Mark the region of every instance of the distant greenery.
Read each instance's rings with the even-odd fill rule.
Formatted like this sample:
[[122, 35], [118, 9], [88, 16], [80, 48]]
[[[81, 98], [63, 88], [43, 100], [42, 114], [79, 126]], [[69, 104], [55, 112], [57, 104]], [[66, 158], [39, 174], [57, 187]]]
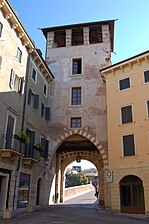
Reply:
[[88, 178], [86, 177], [85, 176], [83, 172], [80, 172], [76, 174], [72, 173], [66, 173], [65, 187], [67, 188], [70, 187], [84, 185], [88, 184]]

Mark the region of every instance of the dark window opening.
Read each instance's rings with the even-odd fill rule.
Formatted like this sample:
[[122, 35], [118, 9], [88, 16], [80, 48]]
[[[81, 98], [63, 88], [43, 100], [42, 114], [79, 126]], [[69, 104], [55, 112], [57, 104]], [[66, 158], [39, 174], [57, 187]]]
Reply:
[[79, 117], [74, 117], [76, 118], [71, 118], [71, 127], [73, 128], [77, 127], [81, 127], [81, 118]]
[[65, 30], [61, 30], [63, 31], [55, 31], [54, 34], [54, 46], [57, 47], [65, 47], [66, 45], [66, 34]]
[[81, 87], [73, 87], [72, 90], [72, 99], [71, 104], [74, 105], [81, 105]]
[[134, 135], [132, 134], [133, 135], [129, 135], [123, 136], [123, 144], [124, 156], [128, 156], [135, 155], [135, 151], [134, 140]]
[[0, 38], [2, 35], [3, 25], [0, 21]]
[[147, 101], [147, 111], [148, 115], [147, 115], [149, 118], [149, 101]]
[[47, 87], [44, 83], [43, 91], [45, 96], [47, 96]]
[[31, 78], [32, 76], [32, 81], [33, 79], [36, 83], [36, 71], [33, 67]]
[[119, 89], [122, 90], [129, 88], [130, 88], [130, 79], [128, 78], [126, 78], [119, 81]]
[[103, 42], [102, 35], [102, 26], [91, 26], [93, 27], [89, 27], [89, 42], [90, 44], [101, 43]]
[[149, 70], [144, 72], [144, 77], [145, 83], [148, 82], [149, 82]]
[[133, 121], [132, 116], [132, 106], [130, 105], [131, 106], [126, 106], [121, 108], [122, 123], [122, 124], [129, 123]]
[[72, 74], [82, 74], [82, 59], [80, 58], [76, 58], [78, 59], [73, 59], [72, 64]]
[[83, 45], [84, 43], [83, 33], [83, 29], [81, 28], [79, 29], [72, 29], [72, 46], [79, 45]]

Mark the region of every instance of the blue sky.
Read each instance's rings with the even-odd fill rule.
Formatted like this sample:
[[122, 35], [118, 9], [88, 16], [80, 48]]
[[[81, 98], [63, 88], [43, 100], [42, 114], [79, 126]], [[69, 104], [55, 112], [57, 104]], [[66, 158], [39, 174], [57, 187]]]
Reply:
[[42, 33], [38, 28], [42, 28], [56, 26], [88, 22], [108, 20], [114, 19], [118, 19], [115, 23], [114, 53], [112, 55], [112, 62], [113, 64], [133, 56], [149, 49], [149, 0], [143, 0], [139, 1], [133, 0], [77, 0], [41, 0], [9, 0], [13, 8], [17, 13], [21, 21], [32, 39], [35, 43], [37, 48], [41, 49], [43, 53], [43, 58], [45, 55], [46, 41]]

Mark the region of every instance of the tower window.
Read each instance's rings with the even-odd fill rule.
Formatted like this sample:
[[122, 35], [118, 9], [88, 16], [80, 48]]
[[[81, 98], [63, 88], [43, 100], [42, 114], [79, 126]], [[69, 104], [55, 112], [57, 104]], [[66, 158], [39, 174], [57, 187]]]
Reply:
[[81, 127], [81, 117], [73, 117], [75, 118], [71, 118], [71, 127], [73, 128], [77, 127]]
[[80, 58], [75, 58], [77, 59], [73, 59], [72, 62], [72, 73], [73, 75], [78, 74], [82, 74], [82, 59]]

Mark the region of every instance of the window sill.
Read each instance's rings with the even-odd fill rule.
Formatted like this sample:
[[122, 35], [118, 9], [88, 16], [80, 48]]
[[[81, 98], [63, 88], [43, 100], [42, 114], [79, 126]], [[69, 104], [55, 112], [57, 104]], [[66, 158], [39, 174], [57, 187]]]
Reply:
[[132, 158], [136, 158], [140, 155], [138, 154], [134, 155], [126, 156], [120, 156], [121, 159]]
[[136, 123], [136, 121], [134, 121], [132, 122], [126, 123], [122, 124], [122, 123], [117, 126], [120, 126], [131, 125]]
[[80, 130], [81, 130], [82, 127], [70, 127], [70, 130], [73, 130], [74, 132]]
[[69, 108], [77, 108], [84, 107], [84, 105], [70, 105]]
[[82, 74], [72, 74], [68, 76], [72, 78], [82, 77], [84, 75]]

